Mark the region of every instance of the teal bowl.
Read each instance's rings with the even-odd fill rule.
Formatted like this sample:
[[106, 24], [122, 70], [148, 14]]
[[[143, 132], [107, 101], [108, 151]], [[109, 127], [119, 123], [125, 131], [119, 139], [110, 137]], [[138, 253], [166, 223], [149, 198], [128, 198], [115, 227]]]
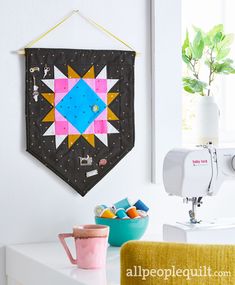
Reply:
[[96, 224], [105, 225], [110, 227], [109, 239], [109, 243], [111, 246], [115, 246], [119, 247], [120, 246], [124, 243], [131, 240], [138, 240], [142, 237], [146, 230], [149, 222], [149, 217], [147, 216], [148, 217], [144, 217], [137, 219], [114, 219], [95, 217], [95, 220]]

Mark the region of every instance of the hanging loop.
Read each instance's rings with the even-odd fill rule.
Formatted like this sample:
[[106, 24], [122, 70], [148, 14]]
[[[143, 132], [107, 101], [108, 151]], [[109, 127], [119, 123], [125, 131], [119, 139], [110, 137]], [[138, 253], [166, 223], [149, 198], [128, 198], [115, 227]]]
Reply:
[[[25, 48], [29, 48], [31, 47], [54, 30], [61, 25], [75, 14], [77, 14], [79, 15], [88, 22], [92, 25], [108, 35], [121, 43], [131, 50], [134, 51], [135, 51], [130, 45], [121, 39], [105, 28], [96, 22], [89, 18], [85, 16], [78, 10], [74, 10], [71, 12], [63, 19], [47, 31], [40, 36], [30, 42], [22, 49], [18, 50], [17, 54], [24, 55], [25, 53]], [[140, 53], [136, 53], [136, 55], [140, 55]]]

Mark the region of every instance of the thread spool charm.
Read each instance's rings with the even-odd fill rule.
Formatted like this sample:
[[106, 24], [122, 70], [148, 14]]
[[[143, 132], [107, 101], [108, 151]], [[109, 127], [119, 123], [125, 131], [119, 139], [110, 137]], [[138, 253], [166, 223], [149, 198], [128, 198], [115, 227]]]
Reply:
[[116, 215], [110, 210], [112, 209], [107, 208], [103, 210], [100, 215], [101, 218], [106, 218], [115, 219], [116, 217]]
[[149, 207], [140, 200], [139, 200], [133, 205], [138, 209], [136, 210], [141, 210], [147, 212], [148, 212], [149, 208]]
[[140, 217], [135, 206], [132, 206], [127, 209], [126, 210], [127, 215], [132, 219], [139, 218], [140, 218]]
[[118, 218], [123, 219], [129, 219], [128, 215], [126, 213], [125, 209], [121, 208], [117, 209], [115, 213]]
[[114, 204], [115, 208], [118, 209], [122, 208], [126, 210], [127, 209], [131, 207], [131, 206], [130, 202], [128, 198], [126, 198], [124, 199], [119, 201]]

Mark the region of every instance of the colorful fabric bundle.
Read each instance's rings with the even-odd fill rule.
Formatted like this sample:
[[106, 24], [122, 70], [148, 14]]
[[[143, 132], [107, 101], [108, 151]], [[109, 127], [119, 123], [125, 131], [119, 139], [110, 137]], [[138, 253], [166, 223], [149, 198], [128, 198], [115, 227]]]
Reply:
[[129, 51], [105, 50], [48, 49], [36, 48], [27, 48], [26, 53], [26, 112], [27, 134], [27, 150], [70, 185], [83, 196], [117, 164], [134, 146], [134, 68], [135, 52]]

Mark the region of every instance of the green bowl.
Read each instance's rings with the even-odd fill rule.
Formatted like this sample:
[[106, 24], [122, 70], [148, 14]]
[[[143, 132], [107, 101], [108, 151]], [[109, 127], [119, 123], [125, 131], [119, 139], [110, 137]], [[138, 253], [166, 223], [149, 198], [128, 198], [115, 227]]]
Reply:
[[109, 244], [112, 246], [120, 246], [124, 243], [130, 240], [137, 240], [141, 238], [145, 232], [147, 228], [149, 221], [149, 217], [147, 216], [148, 217], [144, 217], [137, 219], [114, 219], [95, 217], [95, 220], [96, 224], [105, 225], [110, 227], [109, 240]]

